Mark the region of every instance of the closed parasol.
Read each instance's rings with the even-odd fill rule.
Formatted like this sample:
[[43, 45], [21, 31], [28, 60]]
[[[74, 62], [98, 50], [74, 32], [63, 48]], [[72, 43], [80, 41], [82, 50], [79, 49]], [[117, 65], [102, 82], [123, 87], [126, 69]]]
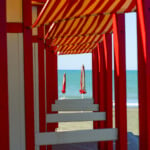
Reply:
[[61, 92], [64, 94], [65, 92], [66, 94], [66, 73], [64, 73], [63, 78], [63, 83]]
[[82, 65], [81, 74], [80, 85], [81, 89], [79, 90], [80, 92], [80, 94], [86, 94], [85, 85], [85, 72], [84, 65]]

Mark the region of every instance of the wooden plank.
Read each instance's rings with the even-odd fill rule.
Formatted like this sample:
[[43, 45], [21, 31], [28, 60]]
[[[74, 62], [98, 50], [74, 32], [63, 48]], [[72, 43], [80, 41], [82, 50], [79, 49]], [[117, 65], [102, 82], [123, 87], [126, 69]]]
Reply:
[[[90, 101], [88, 100], [88, 101], [84, 101], [84, 100], [77, 100], [77, 101], [74, 101], [74, 100], [73, 101], [72, 100], [65, 100], [64, 102], [56, 102], [56, 104], [57, 106], [62, 106], [62, 107], [72, 107], [72, 106], [79, 107], [82, 105], [82, 106], [88, 106], [92, 104], [92, 101]], [[72, 101], [72, 102], [71, 101]]]
[[46, 119], [47, 123], [58, 122], [68, 122], [81, 121], [85, 121], [100, 120], [106, 120], [106, 113], [104, 112], [89, 112], [87, 113], [70, 113], [54, 114], [48, 114], [46, 117]]
[[116, 128], [112, 129], [104, 129], [88, 130], [76, 131], [58, 132], [40, 133], [36, 134], [35, 139], [36, 146], [37, 145], [46, 145], [63, 144], [77, 143], [86, 142], [102, 141], [106, 141], [117, 140], [118, 136], [118, 133]]
[[59, 105], [53, 104], [52, 107], [52, 111], [98, 111], [99, 109], [99, 105], [98, 104], [94, 104], [82, 105], [72, 105], [68, 107], [69, 106]]
[[56, 99], [55, 104], [64, 104], [65, 105], [69, 103], [70, 104], [72, 104], [81, 103], [79, 104], [84, 103], [90, 103], [91, 104], [95, 101], [92, 99], [65, 99], [61, 100], [57, 100]]
[[25, 150], [25, 107], [24, 102], [25, 104], [24, 97], [24, 70], [23, 68], [24, 64], [23, 57], [24, 59], [23, 52], [23, 36], [22, 34], [14, 33], [8, 33], [7, 36], [7, 50], [8, 70], [8, 80], [9, 108], [9, 143], [10, 149], [20, 150]]

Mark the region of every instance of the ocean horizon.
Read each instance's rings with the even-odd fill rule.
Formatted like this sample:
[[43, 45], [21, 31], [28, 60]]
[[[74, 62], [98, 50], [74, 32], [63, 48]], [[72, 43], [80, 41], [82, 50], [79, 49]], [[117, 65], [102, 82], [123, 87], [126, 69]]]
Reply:
[[[84, 98], [92, 98], [92, 70], [85, 70], [85, 84], [87, 93], [83, 95], [81, 95], [79, 91], [80, 89], [80, 82], [81, 70], [58, 70], [58, 95], [59, 99], [63, 99], [64, 97], [67, 99], [79, 99], [83, 97]], [[127, 103], [127, 107], [138, 107], [138, 85], [137, 74], [137, 70], [127, 70], [126, 73], [126, 79]], [[66, 73], [66, 93], [64, 94], [61, 93], [62, 88], [63, 76], [64, 73]], [[112, 77], [113, 93], [113, 103], [114, 101], [114, 71], [112, 71], [113, 75]]]

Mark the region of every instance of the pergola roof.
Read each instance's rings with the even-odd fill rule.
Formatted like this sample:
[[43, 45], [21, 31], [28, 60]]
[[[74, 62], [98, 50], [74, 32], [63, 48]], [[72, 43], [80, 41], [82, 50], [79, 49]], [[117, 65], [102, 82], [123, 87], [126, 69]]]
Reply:
[[55, 46], [59, 45], [60, 46], [69, 45], [67, 46], [72, 45], [76, 45], [85, 44], [92, 43], [96, 43], [102, 40], [102, 35], [98, 34], [98, 35], [82, 36], [78, 37], [79, 36], [74, 37], [64, 38], [60, 38], [52, 40], [52, 41], [51, 45]]
[[112, 19], [111, 15], [98, 15], [96, 16], [92, 16], [81, 18], [72, 19], [58, 22], [59, 23], [55, 23], [53, 30], [51, 30], [47, 33], [46, 38], [52, 38], [50, 39], [61, 38], [65, 38], [70, 37], [81, 36], [97, 34], [101, 34], [102, 32], [106, 32], [111, 28], [112, 24]]
[[131, 12], [136, 10], [136, 0], [47, 0], [37, 19], [33, 25], [33, 27], [44, 25], [50, 25], [50, 27], [46, 35], [45, 34], [45, 39], [51, 39], [49, 45], [52, 46], [58, 46], [57, 51], [58, 51], [64, 54], [79, 53], [87, 52], [91, 52], [91, 49], [95, 48], [96, 44], [102, 40], [102, 34], [108, 33], [112, 32], [112, 13], [118, 13]]

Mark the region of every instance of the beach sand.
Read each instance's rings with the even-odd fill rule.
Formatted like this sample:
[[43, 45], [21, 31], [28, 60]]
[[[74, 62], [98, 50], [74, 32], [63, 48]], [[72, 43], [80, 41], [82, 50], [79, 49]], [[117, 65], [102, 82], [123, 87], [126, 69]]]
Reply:
[[[138, 108], [127, 108], [127, 131], [130, 132], [134, 133], [135, 135], [139, 135], [139, 132], [138, 127], [139, 129], [138, 120]], [[83, 122], [73, 122], [59, 123], [59, 127], [58, 127], [57, 131], [70, 131], [77, 130], [92, 129], [93, 127], [93, 123], [90, 121], [87, 121]], [[115, 117], [114, 119], [115, 114], [113, 112], [113, 127], [115, 127], [114, 125], [115, 123], [114, 124]], [[59, 113], [61, 113], [60, 111]]]

